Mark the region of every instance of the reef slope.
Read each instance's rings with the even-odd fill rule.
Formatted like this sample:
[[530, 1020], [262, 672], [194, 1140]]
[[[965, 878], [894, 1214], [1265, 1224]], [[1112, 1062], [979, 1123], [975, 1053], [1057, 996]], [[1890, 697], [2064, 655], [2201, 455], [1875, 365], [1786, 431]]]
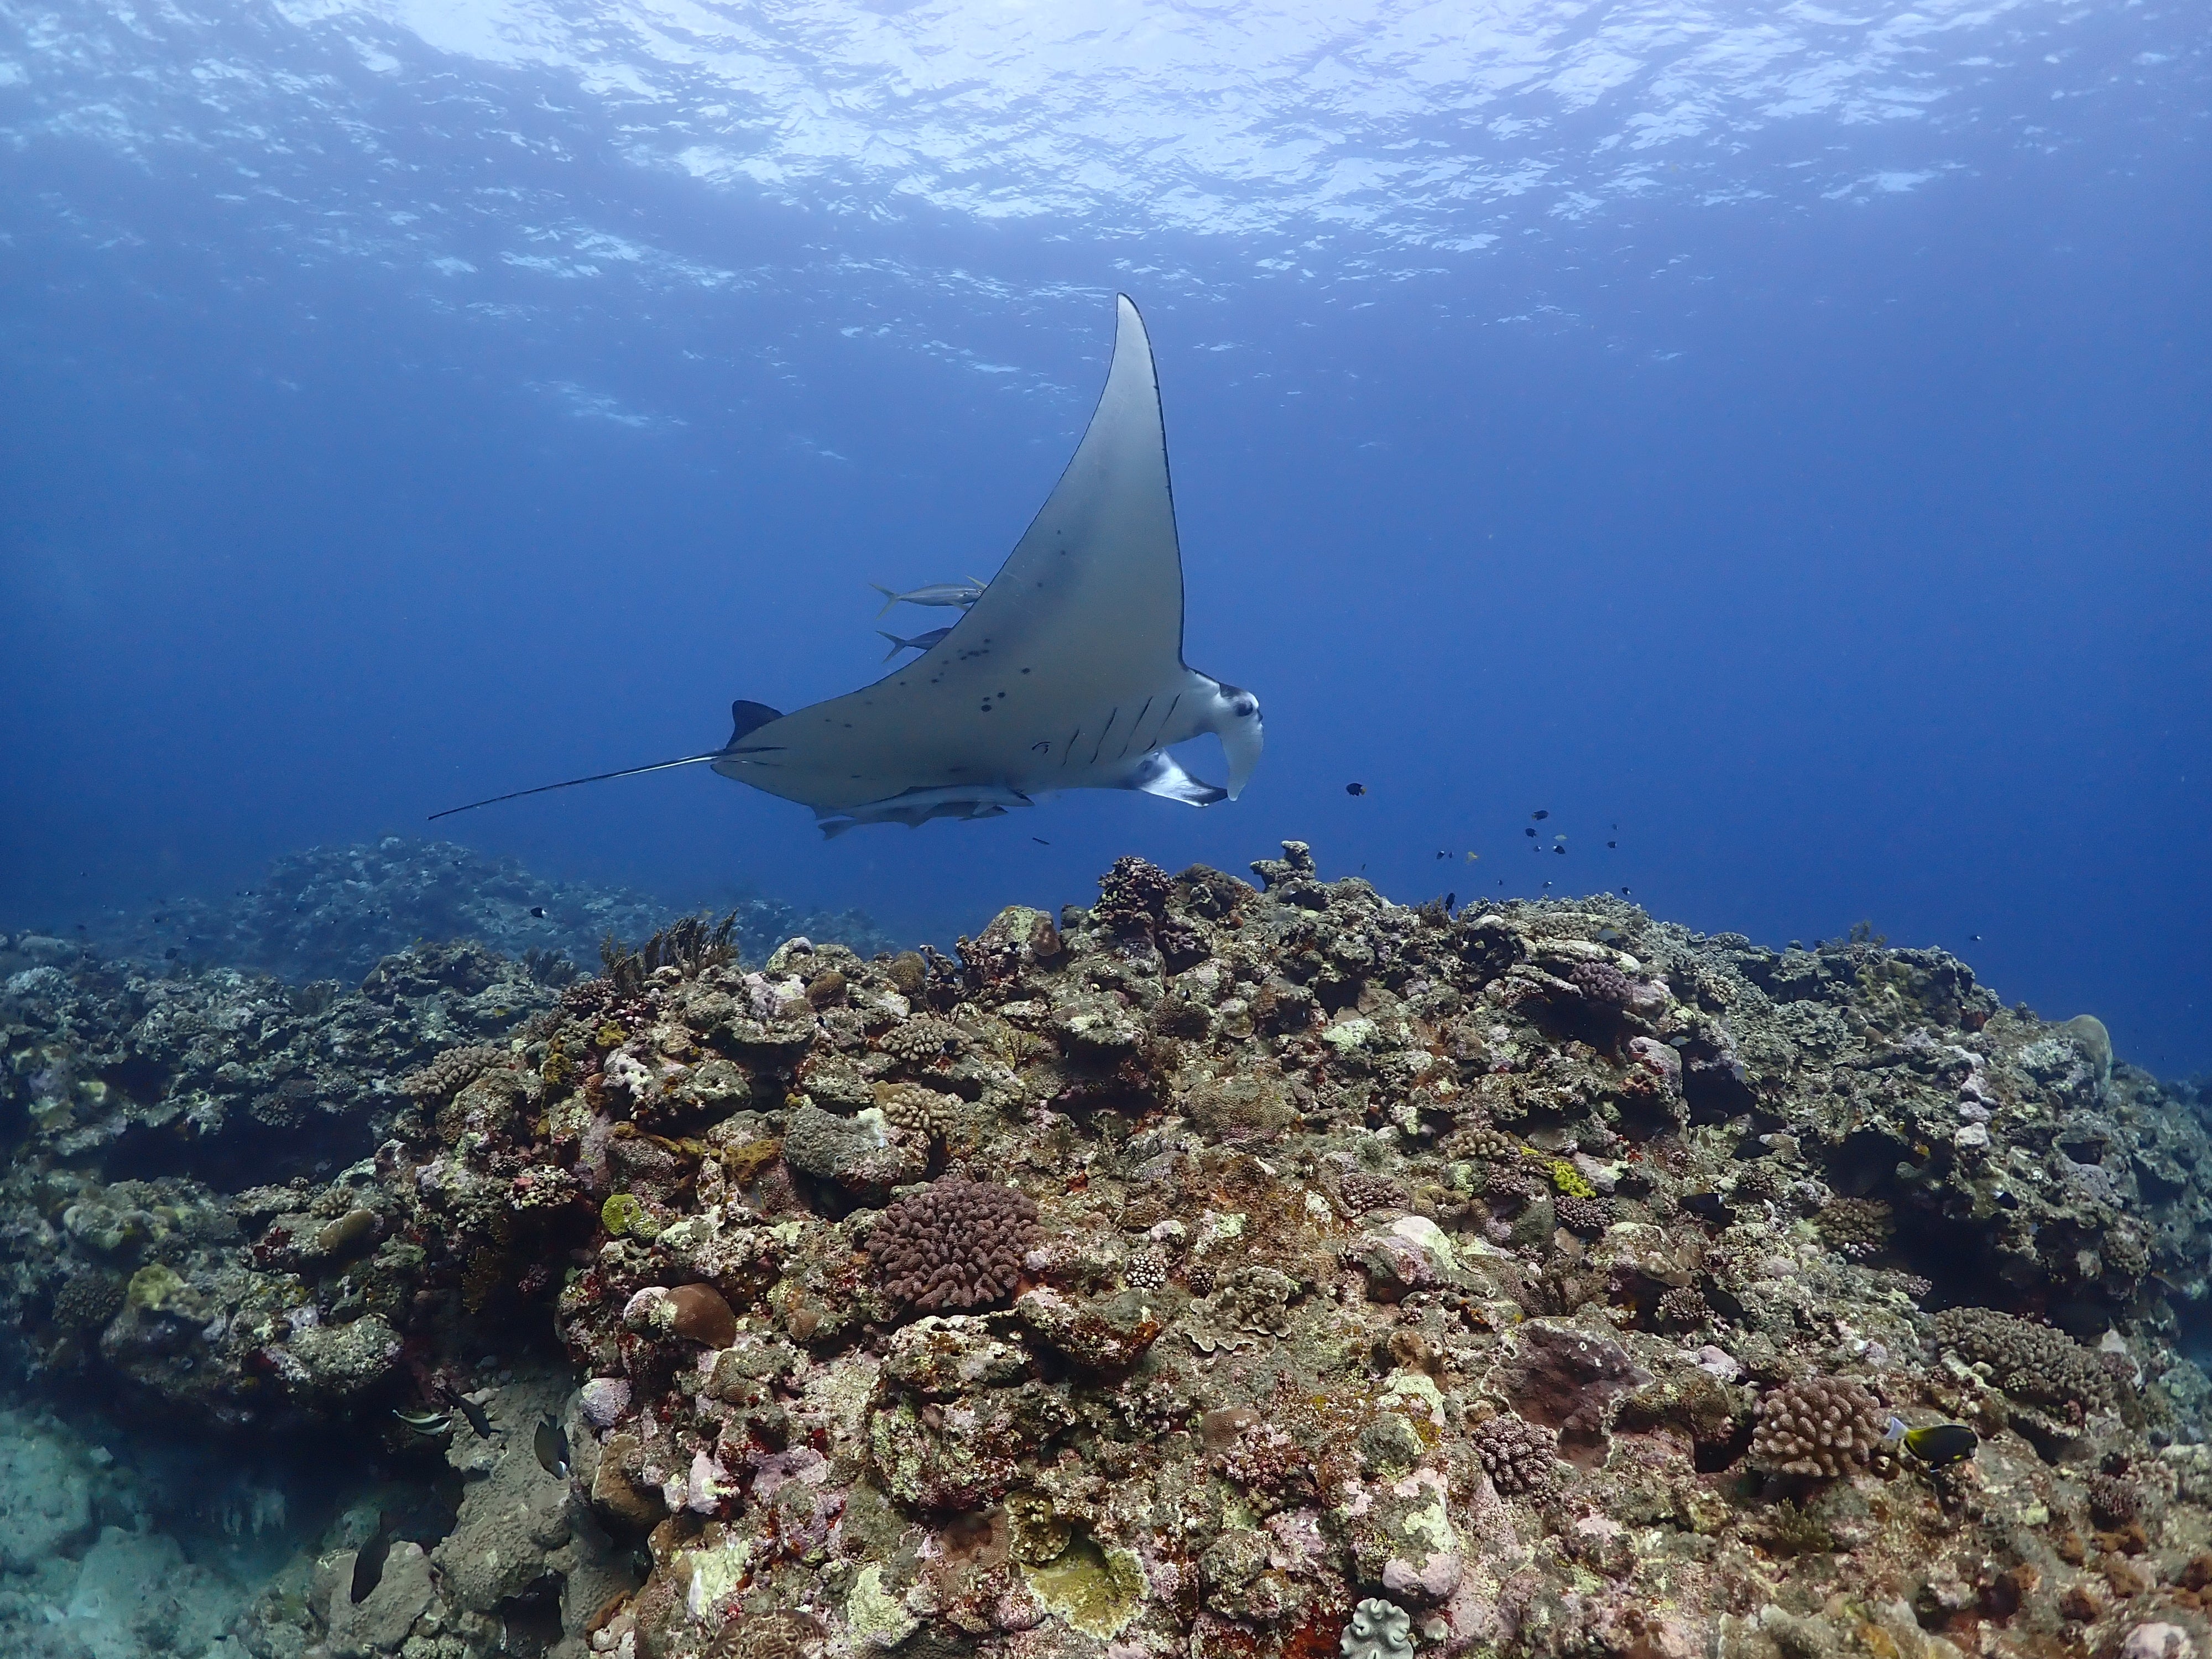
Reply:
[[[12, 1364], [33, 1389], [94, 1388], [203, 1428], [342, 1424], [450, 1464], [466, 1492], [442, 1534], [392, 1547], [391, 1589], [354, 1606], [333, 1553], [309, 1595], [243, 1618], [234, 1638], [257, 1655], [612, 1653], [633, 1659], [907, 1654], [917, 1659], [1448, 1654], [1748, 1659], [2105, 1654], [2186, 1659], [2212, 1583], [2212, 1455], [2202, 1444], [2206, 1379], [2178, 1348], [2212, 1249], [2212, 1150], [2192, 1100], [2114, 1060], [2099, 1025], [2008, 1010], [1953, 956], [1857, 939], [1778, 952], [1657, 922], [1620, 899], [1403, 908], [1288, 845], [1243, 881], [1121, 860], [1088, 909], [1004, 911], [953, 957], [788, 941], [750, 970], [696, 933], [557, 990], [471, 946], [389, 957], [358, 993], [307, 1007], [237, 975], [150, 981], [52, 963], [7, 980], [5, 1295]], [[1899, 1426], [1968, 1425], [1964, 1439], [1899, 1441]]]

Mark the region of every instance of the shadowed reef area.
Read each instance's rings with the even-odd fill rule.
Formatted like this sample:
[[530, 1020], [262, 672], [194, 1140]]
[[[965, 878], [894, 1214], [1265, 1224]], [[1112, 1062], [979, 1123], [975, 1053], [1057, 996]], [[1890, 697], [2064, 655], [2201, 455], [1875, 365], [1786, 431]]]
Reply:
[[[1862, 939], [1778, 951], [1656, 921], [1619, 898], [1405, 908], [1356, 879], [1324, 883], [1300, 842], [1240, 878], [1120, 860], [1088, 908], [1004, 910], [953, 954], [890, 950], [862, 917], [799, 917], [762, 899], [722, 934], [696, 926], [599, 957], [599, 935], [645, 938], [642, 911], [464, 853], [392, 842], [280, 866], [257, 908], [193, 913], [194, 953], [167, 956], [171, 910], [83, 947], [33, 935], [0, 940], [0, 1366], [13, 1399], [0, 1445], [0, 1650], [50, 1659], [488, 1659], [495, 1654], [665, 1659], [1140, 1659], [1462, 1654], [1553, 1659], [1949, 1659], [1974, 1655], [2193, 1659], [2212, 1606], [2212, 1389], [2196, 1360], [2212, 1254], [2212, 1150], [2196, 1093], [2115, 1061], [2100, 1024], [2008, 1008], [1954, 956]], [[349, 859], [390, 902], [344, 908]]]

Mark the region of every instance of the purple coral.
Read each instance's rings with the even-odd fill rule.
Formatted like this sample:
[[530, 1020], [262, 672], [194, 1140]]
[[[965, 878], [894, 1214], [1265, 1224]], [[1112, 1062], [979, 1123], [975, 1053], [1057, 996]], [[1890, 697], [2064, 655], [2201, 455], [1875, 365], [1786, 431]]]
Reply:
[[1016, 1188], [949, 1176], [891, 1206], [877, 1223], [866, 1243], [883, 1291], [893, 1300], [922, 1310], [969, 1310], [1000, 1304], [1010, 1297], [1020, 1279], [1024, 1257], [1033, 1238], [1037, 1212], [1035, 1202]]
[[1634, 987], [1626, 973], [1609, 963], [1592, 961], [1578, 963], [1569, 971], [1567, 978], [1592, 1006], [1613, 1008], [1626, 1008], [1634, 996]]

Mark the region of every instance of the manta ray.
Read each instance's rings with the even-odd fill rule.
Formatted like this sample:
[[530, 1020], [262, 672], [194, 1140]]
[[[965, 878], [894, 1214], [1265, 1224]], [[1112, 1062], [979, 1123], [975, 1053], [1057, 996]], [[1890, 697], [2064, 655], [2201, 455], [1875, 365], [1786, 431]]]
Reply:
[[[1117, 295], [1115, 343], [1105, 387], [1072, 462], [1006, 562], [943, 637], [915, 658], [865, 688], [786, 714], [757, 702], [735, 702], [731, 739], [717, 750], [493, 797], [434, 817], [562, 787], [694, 764], [813, 809], [826, 836], [863, 824], [992, 817], [1049, 792], [1082, 788], [1135, 789], [1198, 806], [1238, 798], [1264, 746], [1261, 708], [1254, 694], [1188, 666], [1182, 657], [1184, 596], [1157, 375], [1147, 332], [1133, 302]], [[1201, 782], [1167, 751], [1206, 732], [1218, 738], [1229, 764], [1226, 787]]]

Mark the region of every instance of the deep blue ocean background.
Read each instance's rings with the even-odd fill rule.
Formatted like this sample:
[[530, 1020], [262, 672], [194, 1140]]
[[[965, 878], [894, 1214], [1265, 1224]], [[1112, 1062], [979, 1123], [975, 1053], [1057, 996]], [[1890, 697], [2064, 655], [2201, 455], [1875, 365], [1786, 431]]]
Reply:
[[1895, 944], [1942, 944], [2046, 1016], [2100, 1015], [2123, 1057], [2170, 1077], [2212, 1069], [2212, 66], [2201, 6], [1263, 6], [655, 5], [301, 3], [0, 9], [0, 926], [67, 927], [177, 893], [234, 891], [292, 848], [425, 830], [426, 814], [483, 794], [713, 747], [735, 696], [793, 708], [874, 678], [882, 653], [871, 589], [995, 571], [1065, 464], [1102, 382], [1117, 289], [1144, 308], [1158, 355], [1186, 565], [1189, 662], [1261, 695], [1269, 747], [1243, 800], [1200, 812], [1147, 797], [1073, 794], [993, 823], [864, 830], [825, 845], [804, 810], [693, 769], [516, 802], [437, 826], [553, 876], [637, 884], [688, 905], [750, 888], [811, 907], [862, 906], [902, 937], [948, 940], [1007, 902], [1080, 902], [1118, 854], [1242, 870], [1291, 836], [1402, 901], [1626, 889], [1659, 916], [1778, 944], [1870, 923]]

